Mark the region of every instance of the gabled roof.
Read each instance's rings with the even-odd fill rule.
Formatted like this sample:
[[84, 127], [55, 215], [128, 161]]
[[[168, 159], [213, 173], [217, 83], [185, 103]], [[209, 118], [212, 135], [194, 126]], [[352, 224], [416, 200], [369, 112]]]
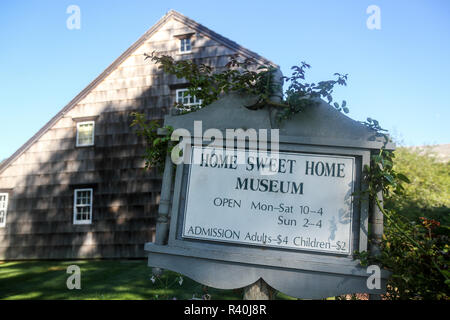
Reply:
[[178, 20], [190, 28], [235, 51], [244, 57], [253, 58], [257, 63], [278, 67], [277, 65], [254, 52], [247, 49], [200, 24], [174, 10], [171, 10], [165, 15], [141, 37], [134, 43], [83, 90], [76, 96], [32, 137], [14, 153], [11, 156], [0, 163], [0, 173], [4, 171], [9, 165], [21, 155], [35, 142], [47, 132], [51, 127], [84, 98], [100, 83], [109, 75], [137, 49], [164, 25], [171, 18]]

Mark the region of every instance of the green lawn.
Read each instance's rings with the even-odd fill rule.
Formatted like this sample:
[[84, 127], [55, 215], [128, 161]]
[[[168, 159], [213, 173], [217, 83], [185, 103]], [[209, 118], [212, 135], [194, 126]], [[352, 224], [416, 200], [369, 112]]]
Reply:
[[[200, 298], [203, 294], [208, 293], [212, 299], [221, 299], [225, 300], [242, 298], [242, 290], [220, 290], [206, 287], [184, 276], [181, 286], [179, 280], [179, 275], [172, 272], [167, 272], [160, 278], [152, 282], [151, 268], [147, 267], [146, 260], [84, 260], [82, 261], [30, 261], [0, 262], [0, 299], [105, 299], [109, 300], [116, 299], [126, 300], [130, 299], [137, 300], [144, 299], [148, 300], [155, 299], [190, 299], [194, 296]], [[66, 272], [68, 265], [78, 265], [81, 270], [81, 289], [69, 290], [66, 285], [67, 278], [71, 275]], [[276, 299], [288, 299], [289, 297], [279, 293]]]

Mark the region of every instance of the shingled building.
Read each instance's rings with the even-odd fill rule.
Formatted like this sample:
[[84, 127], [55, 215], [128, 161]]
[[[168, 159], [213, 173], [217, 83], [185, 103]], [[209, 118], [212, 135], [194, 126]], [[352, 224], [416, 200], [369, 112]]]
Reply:
[[168, 54], [177, 59], [189, 59], [216, 67], [223, 67], [234, 54], [254, 59], [261, 64], [274, 64], [266, 59], [246, 49], [175, 11], [170, 11], [162, 18], [9, 158], [0, 164], [0, 260], [29, 259], [118, 258], [135, 258], [144, 257], [144, 243], [153, 240], [161, 180], [157, 170], [144, 170], [143, 144], [130, 127], [131, 113], [136, 111], [145, 113], [148, 118], [162, 119], [176, 101], [191, 104], [199, 103], [194, 97], [185, 97], [184, 93], [187, 83], [163, 73], [154, 63], [145, 58], [144, 53]]

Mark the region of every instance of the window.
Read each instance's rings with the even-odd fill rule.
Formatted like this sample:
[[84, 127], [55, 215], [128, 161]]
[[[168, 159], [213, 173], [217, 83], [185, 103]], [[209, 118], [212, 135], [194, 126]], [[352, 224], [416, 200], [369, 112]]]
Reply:
[[0, 227], [5, 227], [6, 223], [6, 218], [8, 203], [8, 194], [6, 193], [0, 193]]
[[93, 121], [87, 121], [85, 122], [81, 122], [77, 123], [77, 127], [76, 146], [79, 147], [86, 146], [90, 146], [94, 145], [94, 132], [95, 122]]
[[181, 38], [180, 41], [180, 53], [187, 53], [191, 52], [191, 38]]
[[74, 213], [73, 224], [92, 224], [92, 217], [93, 189], [75, 189], [74, 194]]
[[188, 89], [177, 89], [176, 92], [176, 102], [181, 104], [186, 107], [192, 107], [199, 106], [202, 102], [202, 100], [198, 99], [194, 96], [191, 96], [188, 92], [187, 94]]

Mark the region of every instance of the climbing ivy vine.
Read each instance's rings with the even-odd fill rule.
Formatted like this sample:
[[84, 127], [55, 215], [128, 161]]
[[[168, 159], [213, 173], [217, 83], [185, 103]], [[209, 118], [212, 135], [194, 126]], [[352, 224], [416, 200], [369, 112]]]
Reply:
[[[275, 66], [266, 65], [258, 65], [255, 60], [250, 58], [240, 59], [238, 55], [232, 55], [222, 71], [217, 70], [203, 63], [197, 64], [191, 60], [175, 60], [170, 56], [166, 55], [158, 56], [154, 52], [150, 55], [146, 54], [145, 57], [158, 65], [166, 73], [174, 75], [180, 79], [185, 79], [189, 86], [186, 95], [195, 96], [203, 102], [196, 108], [187, 109], [181, 104], [174, 105], [183, 112], [193, 112], [210, 104], [215, 101], [223, 94], [236, 92], [258, 96], [256, 103], [247, 108], [257, 109], [268, 105], [278, 109], [277, 117], [278, 125], [284, 120], [312, 105], [317, 105], [319, 97], [325, 99], [338, 110], [348, 114], [349, 110], [344, 100], [341, 104], [334, 101], [332, 95], [335, 85], [347, 85], [347, 74], [334, 73], [336, 79], [322, 81], [315, 83], [309, 83], [305, 81], [305, 73], [311, 66], [304, 62], [297, 66], [291, 67], [292, 75], [288, 77], [283, 75], [282, 79], [274, 79]], [[273, 95], [282, 91], [280, 80], [286, 81], [289, 85], [284, 94], [281, 102], [275, 102], [270, 99]]]
[[[185, 95], [195, 96], [201, 103], [197, 106], [185, 106], [180, 103], [175, 103], [175, 108], [182, 114], [194, 112], [209, 105], [223, 95], [234, 92], [244, 94], [252, 95], [257, 98], [255, 103], [246, 107], [255, 110], [268, 106], [276, 110], [275, 117], [276, 123], [279, 127], [286, 120], [308, 108], [319, 104], [319, 98], [324, 99], [339, 111], [348, 113], [349, 109], [345, 100], [340, 103], [333, 101], [333, 92], [336, 85], [347, 86], [347, 74], [334, 73], [335, 79], [320, 81], [316, 83], [309, 83], [305, 81], [306, 70], [310, 68], [309, 64], [303, 62], [298, 66], [293, 66], [291, 76], [277, 79], [273, 76], [276, 70], [274, 66], [257, 64], [255, 60], [250, 58], [241, 58], [237, 55], [231, 55], [229, 61], [221, 70], [217, 70], [205, 64], [198, 64], [191, 60], [174, 60], [172, 56], [164, 55], [159, 56], [153, 52], [150, 54], [145, 54], [145, 58], [157, 64], [162, 71], [168, 74], [173, 75], [180, 79], [184, 79], [189, 84]], [[158, 136], [156, 132], [161, 124], [155, 120], [146, 122], [144, 114], [132, 113], [134, 118], [131, 125], [137, 129], [137, 134], [144, 137], [149, 148], [145, 151], [146, 167], [156, 167], [161, 168], [164, 164], [164, 157], [170, 140], [171, 128], [167, 128], [165, 137]], [[287, 89], [283, 94], [279, 102], [270, 98], [282, 91], [282, 84], [284, 80], [288, 85]]]

